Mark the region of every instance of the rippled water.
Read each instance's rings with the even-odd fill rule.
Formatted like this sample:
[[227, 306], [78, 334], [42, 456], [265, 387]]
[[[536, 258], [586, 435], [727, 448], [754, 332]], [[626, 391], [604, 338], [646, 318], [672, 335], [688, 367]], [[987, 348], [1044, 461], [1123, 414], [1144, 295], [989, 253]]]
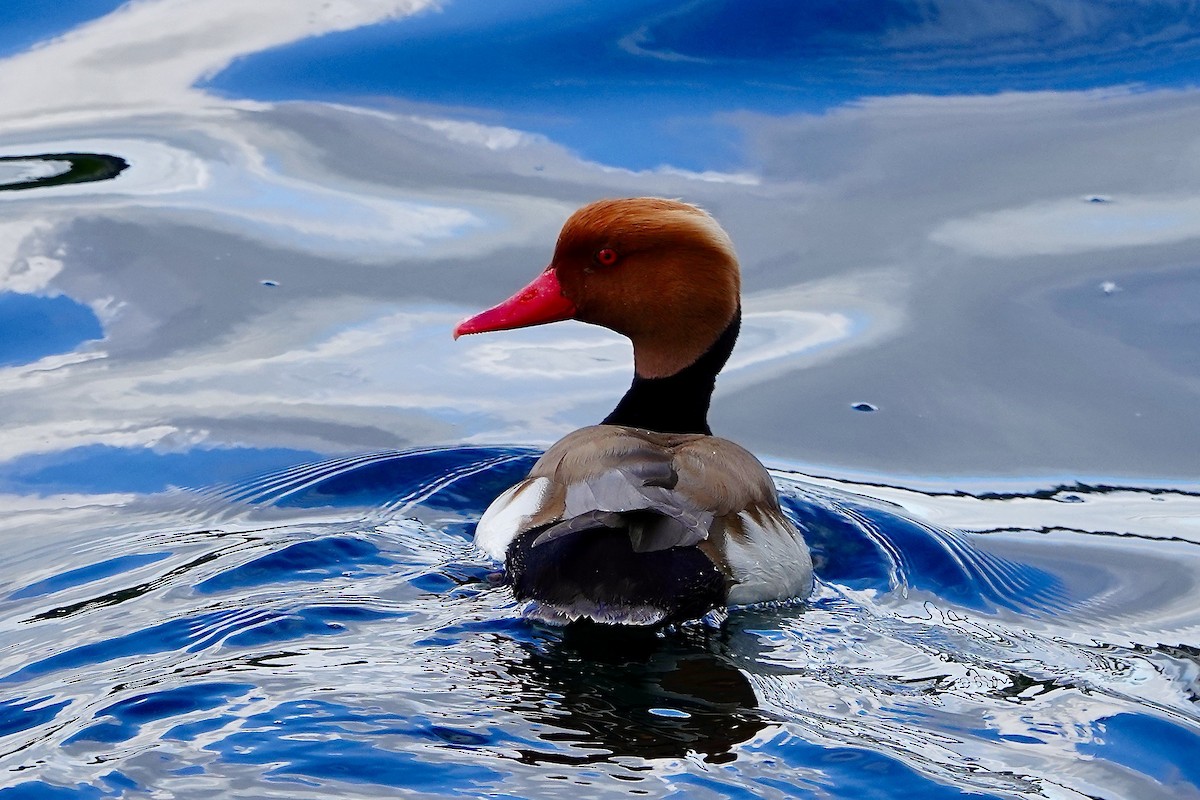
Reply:
[[[1185, 492], [1072, 488], [1006, 496], [938, 495], [877, 487], [875, 500], [861, 486], [776, 472], [788, 513], [805, 528], [814, 546], [820, 584], [810, 603], [735, 610], [723, 626], [696, 623], [659, 636], [548, 628], [523, 618], [495, 569], [470, 546], [471, 525], [491, 498], [530, 467], [535, 453], [525, 449], [478, 447], [391, 452], [308, 464], [208, 490], [171, 492], [122, 508], [28, 510], [17, 519], [36, 518], [38, 537], [6, 537], [2, 744], [13, 796], [135, 796], [152, 791], [177, 796], [376, 796], [385, 787], [446, 796], [548, 796], [578, 785], [591, 795], [826, 797], [1195, 797], [1200, 729], [1200, 672], [1197, 540], [1162, 534], [1169, 521], [1195, 520], [1200, 500]], [[954, 518], [959, 530], [924, 523], [904, 506], [928, 516]]]
[[[854, 0], [842, 1], [244, 0], [9, 0], [0, 11], [0, 798], [555, 796], [1142, 799], [1200, 797], [1200, 457], [1200, 13], [1186, 1]], [[819, 585], [810, 602], [742, 610], [658, 636], [545, 627], [528, 621], [469, 537], [480, 511], [561, 434], [602, 418], [629, 383], [630, 351], [620, 338], [574, 323], [451, 342], [455, 322], [509, 294], [543, 267], [563, 219], [582, 202], [630, 194], [680, 197], [711, 209], [735, 240], [743, 272], [743, 333], [712, 402], [713, 429], [761, 454], [814, 547]]]

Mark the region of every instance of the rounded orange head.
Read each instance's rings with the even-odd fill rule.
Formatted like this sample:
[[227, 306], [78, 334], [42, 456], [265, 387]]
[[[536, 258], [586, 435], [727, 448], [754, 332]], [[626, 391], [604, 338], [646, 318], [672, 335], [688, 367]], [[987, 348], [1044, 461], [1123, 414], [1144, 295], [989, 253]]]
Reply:
[[661, 377], [675, 373], [695, 361], [717, 339], [738, 311], [740, 284], [738, 263], [729, 237], [709, 214], [690, 204], [656, 197], [601, 200], [577, 210], [563, 226], [551, 263], [533, 282], [504, 302], [457, 325], [454, 336], [522, 327], [569, 319], [601, 325], [629, 337], [633, 341], [637, 373], [645, 377]]

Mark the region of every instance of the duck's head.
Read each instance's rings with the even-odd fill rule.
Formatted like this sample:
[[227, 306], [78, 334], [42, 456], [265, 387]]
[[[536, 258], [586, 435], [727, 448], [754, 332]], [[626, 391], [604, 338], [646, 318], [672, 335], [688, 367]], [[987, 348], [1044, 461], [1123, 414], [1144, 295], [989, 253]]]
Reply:
[[627, 336], [633, 342], [636, 374], [647, 379], [672, 375], [696, 361], [730, 324], [738, 310], [740, 283], [738, 263], [729, 237], [709, 214], [695, 206], [678, 201], [645, 197], [596, 201], [576, 211], [562, 228], [551, 262], [537, 278], [506, 301], [458, 324], [453, 335], [511, 329], [570, 319], [597, 324]]

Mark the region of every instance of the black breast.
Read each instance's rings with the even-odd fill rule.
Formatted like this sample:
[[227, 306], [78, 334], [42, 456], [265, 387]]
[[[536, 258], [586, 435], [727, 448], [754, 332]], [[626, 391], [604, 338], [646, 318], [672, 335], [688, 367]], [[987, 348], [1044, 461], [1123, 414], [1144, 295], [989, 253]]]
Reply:
[[710, 610], [724, 606], [728, 595], [724, 577], [704, 553], [692, 545], [635, 553], [628, 530], [602, 527], [583, 530], [533, 546], [543, 527], [520, 534], [508, 547], [506, 565], [515, 596], [520, 600], [534, 600], [555, 618], [589, 617], [597, 622], [666, 624], [701, 617]]

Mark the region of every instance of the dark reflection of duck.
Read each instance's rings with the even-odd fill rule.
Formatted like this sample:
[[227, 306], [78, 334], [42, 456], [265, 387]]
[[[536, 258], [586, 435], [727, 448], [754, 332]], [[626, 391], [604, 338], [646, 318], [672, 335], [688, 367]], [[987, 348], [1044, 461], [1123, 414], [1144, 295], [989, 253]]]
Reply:
[[695, 752], [714, 764], [734, 760], [733, 747], [755, 735], [769, 723], [757, 710], [757, 700], [749, 681], [722, 652], [721, 635], [710, 630], [690, 630], [687, 635], [660, 637], [630, 629], [603, 629], [587, 623], [583, 628], [568, 628], [542, 641], [524, 645], [528, 658], [506, 666], [523, 689], [516, 694], [536, 701], [516, 700], [512, 707], [534, 723], [552, 728], [538, 735], [553, 747], [521, 750], [521, 760], [533, 763], [581, 763], [606, 762], [619, 755], [647, 758], [679, 758]]
[[732, 351], [740, 325], [739, 268], [729, 237], [706, 212], [685, 203], [651, 198], [598, 201], [579, 210], [563, 226], [551, 264], [531, 284], [510, 299], [459, 324], [454, 335], [508, 329], [568, 319], [600, 324], [632, 339], [636, 374], [629, 390], [603, 424], [577, 430], [551, 447], [523, 480], [493, 502], [477, 526], [476, 543], [493, 557], [504, 559], [516, 597], [534, 600], [541, 617], [564, 622], [587, 617], [598, 622], [652, 625], [699, 617], [717, 607], [808, 595], [812, 584], [811, 560], [803, 536], [782, 513], [775, 487], [765, 469], [750, 453], [730, 441], [712, 436], [706, 417], [716, 377]]

